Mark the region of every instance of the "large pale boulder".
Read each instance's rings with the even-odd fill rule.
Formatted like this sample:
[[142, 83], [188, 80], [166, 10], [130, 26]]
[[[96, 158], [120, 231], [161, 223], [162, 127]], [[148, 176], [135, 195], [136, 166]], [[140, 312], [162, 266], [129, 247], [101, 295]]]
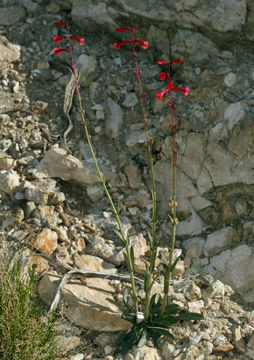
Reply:
[[[86, 278], [86, 285], [82, 284], [79, 280], [72, 281], [63, 287], [62, 296], [68, 305], [65, 314], [69, 321], [75, 325], [88, 329], [98, 331], [107, 332], [122, 331], [130, 328], [132, 324], [120, 318], [118, 311], [118, 305], [114, 297], [115, 291], [109, 280], [107, 280], [96, 278]], [[41, 298], [47, 305], [51, 305], [55, 292], [57, 284], [60, 277], [54, 274], [46, 273], [39, 283], [38, 287], [38, 291]]]
[[80, 183], [84, 185], [99, 183], [99, 179], [97, 175], [96, 171], [94, 167], [91, 163], [83, 161], [83, 162], [73, 156], [68, 154], [66, 150], [62, 149], [57, 146], [53, 146], [45, 155], [45, 156], [40, 162], [37, 166], [37, 170], [44, 173], [50, 177], [58, 177], [66, 181], [71, 180], [75, 180]]

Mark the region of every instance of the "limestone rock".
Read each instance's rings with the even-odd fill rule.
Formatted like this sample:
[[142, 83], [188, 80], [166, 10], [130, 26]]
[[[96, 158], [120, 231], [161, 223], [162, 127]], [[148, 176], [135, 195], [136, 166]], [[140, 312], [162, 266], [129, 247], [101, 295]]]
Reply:
[[45, 155], [45, 156], [36, 167], [38, 171], [45, 173], [50, 177], [58, 177], [63, 180], [68, 181], [72, 179], [84, 185], [99, 183], [99, 180], [95, 169], [90, 163], [86, 162], [82, 162], [73, 156], [72, 155], [68, 155], [66, 151], [54, 145]]
[[66, 335], [68, 336], [62, 335], [57, 335], [56, 338], [56, 346], [64, 352], [62, 353], [66, 353], [74, 349], [80, 345], [81, 343], [81, 341], [79, 337], [78, 336]]
[[[131, 324], [120, 318], [117, 305], [114, 298], [114, 289], [108, 280], [93, 278], [86, 278], [86, 285], [82, 284], [78, 279], [69, 283], [64, 286], [62, 293], [63, 298], [68, 304], [67, 310], [65, 314], [69, 321], [73, 324], [91, 330], [108, 332], [115, 331], [122, 331], [130, 328]], [[46, 273], [39, 283], [38, 287], [38, 291], [41, 298], [46, 304], [51, 305], [59, 277], [54, 274]]]
[[99, 185], [88, 185], [86, 189], [87, 195], [93, 202], [96, 202], [103, 197], [104, 193], [104, 190], [100, 183]]
[[201, 297], [201, 291], [199, 287], [192, 281], [190, 282], [189, 282], [184, 290], [184, 294], [186, 298], [190, 301], [199, 300]]
[[208, 235], [207, 238], [206, 242], [204, 246], [204, 251], [205, 255], [211, 256], [216, 254], [232, 244], [233, 242], [237, 240], [239, 236], [237, 232], [231, 227], [226, 227], [226, 228], [219, 230]]
[[226, 33], [232, 31], [240, 31], [243, 24], [245, 24], [247, 11], [245, 0], [238, 1], [238, 0], [227, 1], [217, 0], [212, 4], [209, 0], [205, 0], [202, 6], [197, 6], [198, 1], [179, 0], [181, 1], [174, 2], [173, 5], [179, 13], [177, 15], [177, 26], [182, 26], [183, 22], [186, 28], [197, 27], [202, 28], [205, 33], [207, 32], [215, 34], [222, 33]]
[[[141, 144], [146, 142], [146, 135], [144, 130], [138, 130], [134, 131], [131, 131], [126, 134], [126, 137], [125, 142], [126, 146], [131, 147], [137, 144]], [[149, 131], [149, 135], [150, 139], [153, 138], [154, 133], [155, 133], [154, 129], [150, 129]]]
[[107, 102], [108, 110], [108, 115], [105, 122], [105, 132], [107, 136], [111, 139], [115, 138], [115, 137], [119, 136], [120, 132], [123, 122], [123, 112], [120, 106], [111, 99], [109, 98]]
[[20, 184], [20, 180], [19, 176], [17, 172], [13, 170], [1, 170], [0, 173], [0, 191], [2, 191], [5, 193], [9, 194], [13, 193]]
[[241, 332], [240, 327], [238, 327], [234, 329], [233, 334], [234, 345], [236, 350], [241, 353], [245, 353], [246, 351], [246, 344], [241, 334]]
[[40, 250], [45, 253], [51, 256], [56, 249], [57, 245], [57, 233], [49, 229], [45, 229], [38, 235], [37, 235], [34, 241], [33, 245]]
[[225, 265], [224, 272], [221, 279], [224, 283], [232, 286], [232, 288], [239, 292], [246, 302], [254, 302], [254, 282], [252, 274], [253, 269], [254, 265], [254, 255], [253, 248], [249, 246], [245, 245], [241, 245], [232, 250], [231, 257]]
[[204, 152], [202, 136], [199, 134], [190, 134], [187, 139], [186, 143], [186, 147], [183, 155], [179, 157], [178, 165], [184, 173], [192, 179], [197, 180], [201, 170], [204, 157]]
[[250, 357], [252, 360], [254, 357], [254, 331], [253, 331], [248, 342], [247, 346], [247, 350], [246, 355]]
[[102, 237], [96, 236], [95, 236], [89, 244], [86, 249], [86, 251], [90, 254], [92, 254], [101, 257], [101, 258], [110, 262], [114, 264], [119, 265], [124, 262], [124, 259], [122, 253], [122, 247], [117, 249], [116, 248], [112, 242], [108, 242], [104, 239]]
[[97, 271], [112, 273], [116, 273], [118, 271], [117, 270], [113, 265], [106, 261], [96, 256], [84, 254], [82, 255], [75, 254], [74, 257], [74, 265], [79, 269], [88, 269], [92, 270]]
[[124, 167], [124, 172], [126, 175], [128, 179], [129, 184], [132, 189], [136, 189], [139, 188], [141, 181], [141, 175], [139, 170], [136, 166], [132, 165], [128, 165]]
[[[182, 58], [187, 59], [191, 62], [197, 64], [208, 62], [211, 57], [217, 55], [218, 51], [214, 43], [208, 38], [200, 33], [188, 30], [178, 30], [172, 42], [171, 48], [174, 58]], [[193, 49], [197, 49], [198, 47], [199, 51], [193, 52]]]
[[232, 130], [237, 123], [244, 118], [245, 111], [240, 101], [236, 103], [233, 103], [229, 105], [225, 111], [224, 116], [224, 120], [226, 123], [229, 129]]
[[[15, 162], [13, 158], [9, 155], [3, 152], [0, 152], [0, 170], [9, 170], [13, 167], [14, 167]], [[1, 55], [1, 51], [0, 49], [0, 53]]]
[[215, 187], [229, 185], [237, 183], [250, 184], [254, 183], [254, 171], [250, 162], [246, 160], [247, 161], [237, 160], [236, 158], [232, 157], [231, 153], [226, 151], [220, 146], [212, 140], [210, 140], [204, 160], [204, 165], [198, 178], [197, 184], [199, 192], [201, 195]]
[[139, 234], [134, 236], [130, 236], [129, 241], [130, 241], [130, 245], [133, 246], [134, 252], [134, 265], [136, 273], [140, 273], [144, 274], [145, 270], [145, 263], [143, 259], [145, 255], [149, 253], [150, 248], [146, 242], [146, 240], [143, 236], [142, 234]]
[[112, 18], [112, 11], [114, 15], [114, 11], [111, 7], [107, 7], [106, 2], [100, 2], [93, 4], [88, 1], [82, 2], [78, 1], [74, 1], [71, 15], [74, 22], [82, 27], [88, 28], [92, 31], [93, 30], [98, 30], [98, 27], [104, 27], [110, 29], [116, 29], [117, 25]]
[[89, 56], [85, 54], [81, 54], [77, 60], [77, 65], [80, 71], [80, 85], [86, 87], [90, 86], [90, 85], [94, 78], [96, 71], [97, 62], [95, 58], [93, 56]]
[[143, 360], [162, 360], [162, 358], [159, 351], [156, 349], [151, 347], [145, 346], [144, 346], [140, 348], [136, 347], [133, 347], [131, 351], [126, 356], [125, 354], [124, 360], [134, 360], [138, 359]]
[[225, 292], [225, 286], [221, 281], [217, 280], [203, 292], [203, 298], [206, 299], [220, 298], [224, 298]]
[[[9, 6], [11, 7], [4, 8], [0, 8], [0, 25], [7, 25], [7, 26], [15, 24], [20, 21], [24, 19], [26, 15], [25, 9], [21, 6]], [[2, 53], [0, 50], [0, 54]], [[1, 58], [1, 54], [0, 56]]]
[[128, 108], [129, 107], [133, 107], [138, 103], [138, 99], [136, 95], [136, 93], [131, 92], [133, 93], [128, 93], [125, 98], [122, 104], [126, 107]]

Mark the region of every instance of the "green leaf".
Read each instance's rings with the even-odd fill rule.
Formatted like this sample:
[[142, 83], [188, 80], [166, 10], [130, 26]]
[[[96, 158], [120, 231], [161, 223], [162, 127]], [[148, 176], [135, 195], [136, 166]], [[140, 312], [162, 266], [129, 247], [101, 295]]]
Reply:
[[155, 294], [157, 293], [153, 294], [150, 300], [149, 309], [149, 313], [151, 313], [151, 309], [154, 307], [156, 296], [158, 294]]
[[164, 314], [168, 315], [171, 314], [176, 314], [180, 309], [179, 305], [175, 304], [170, 304], [166, 305], [165, 309]]
[[150, 339], [150, 335], [149, 331], [145, 328], [144, 327], [143, 333], [137, 345], [137, 347], [141, 347], [145, 345], [148, 341]]
[[169, 269], [169, 272], [173, 272], [174, 269], [177, 263], [181, 256], [181, 255], [177, 257], [172, 265]]
[[153, 333], [157, 334], [161, 336], [163, 335], [168, 337], [173, 340], [174, 340], [174, 336], [166, 329], [154, 327], [152, 327]]
[[179, 316], [180, 320], [187, 320], [185, 321], [192, 320], [200, 320], [204, 319], [203, 315], [196, 313], [195, 313], [189, 312], [191, 313], [180, 314]]
[[136, 324], [136, 314], [131, 312], [131, 310], [123, 309], [121, 307], [118, 311], [119, 313], [121, 318], [127, 321], [133, 323], [131, 324]]
[[126, 253], [125, 252], [123, 253], [126, 264], [128, 268], [128, 271], [131, 272], [132, 272], [131, 269], [131, 265], [128, 257]]
[[180, 321], [181, 320], [179, 316], [168, 316], [166, 317], [161, 317], [157, 319], [151, 321], [151, 326], [166, 328], [170, 327], [171, 325]]
[[124, 287], [123, 294], [123, 300], [126, 305], [128, 304], [128, 294], [129, 290], [128, 292], [128, 287]]
[[154, 272], [156, 257], [157, 253], [157, 249], [153, 249], [152, 260], [150, 266], [150, 270], [152, 274]]
[[123, 333], [118, 337], [116, 347], [114, 354], [115, 355], [120, 354], [124, 355], [125, 354], [131, 349], [133, 345], [137, 343], [137, 338], [135, 329], [134, 327]]
[[132, 245], [130, 248], [130, 255], [132, 270], [133, 273], [134, 271], [134, 250]]
[[115, 233], [120, 239], [123, 245], [126, 246], [126, 242], [122, 235], [120, 231], [116, 229], [113, 229], [113, 230]]
[[148, 291], [148, 283], [150, 272], [149, 268], [147, 265], [146, 268], [144, 276], [144, 290], [146, 294]]
[[150, 245], [150, 249], [152, 252], [153, 246], [153, 240], [152, 236], [148, 231], [148, 236]]

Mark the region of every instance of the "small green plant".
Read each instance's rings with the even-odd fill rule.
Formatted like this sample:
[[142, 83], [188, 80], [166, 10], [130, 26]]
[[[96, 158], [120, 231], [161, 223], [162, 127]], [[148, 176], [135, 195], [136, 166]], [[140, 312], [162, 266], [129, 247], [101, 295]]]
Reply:
[[35, 274], [33, 269], [30, 269], [26, 275], [22, 272], [22, 263], [21, 258], [15, 261], [10, 268], [8, 262], [1, 260], [0, 277], [0, 359], [7, 360], [54, 360], [59, 358], [59, 352], [56, 348], [55, 343], [54, 330], [54, 326], [56, 318], [56, 312], [52, 313], [48, 319], [44, 318], [42, 311], [38, 303], [38, 298], [36, 294], [35, 283]]
[[70, 34], [70, 29], [67, 24], [56, 22], [56, 26], [62, 27], [66, 30], [67, 34], [62, 36], [55, 36], [54, 39], [56, 43], [66, 39], [67, 44], [66, 48], [59, 49], [55, 47], [53, 52], [57, 55], [62, 52], [67, 52], [69, 56], [69, 65], [75, 78], [75, 88], [79, 106], [82, 121], [84, 126], [86, 137], [99, 179], [109, 200], [112, 210], [117, 222], [119, 228], [114, 231], [119, 237], [125, 249], [124, 257], [130, 275], [131, 285], [131, 290], [130, 295], [133, 302], [133, 308], [128, 305], [127, 297], [127, 288], [125, 288], [123, 297], [126, 307], [120, 310], [120, 314], [122, 318], [132, 323], [132, 328], [119, 336], [115, 353], [125, 354], [134, 345], [142, 346], [146, 344], [149, 339], [153, 340], [155, 346], [158, 346], [158, 341], [161, 336], [173, 337], [169, 330], [172, 324], [185, 320], [190, 320], [194, 321], [202, 319], [202, 315], [194, 313], [189, 313], [179, 308], [179, 306], [170, 302], [169, 295], [169, 290], [172, 274], [179, 258], [174, 259], [174, 248], [176, 232], [178, 221], [176, 214], [177, 201], [176, 200], [176, 162], [177, 158], [176, 137], [177, 125], [174, 121], [174, 105], [172, 101], [173, 91], [180, 91], [184, 97], [188, 95], [189, 87], [184, 89], [173, 85], [170, 67], [173, 63], [179, 63], [183, 60], [158, 61], [158, 65], [168, 65], [168, 71], [159, 73], [160, 80], [168, 79], [168, 85], [166, 89], [156, 93], [157, 100], [161, 101], [166, 93], [170, 96], [167, 104], [171, 113], [171, 117], [170, 128], [172, 136], [172, 151], [173, 165], [172, 184], [173, 196], [170, 202], [172, 216], [169, 215], [172, 226], [171, 240], [168, 248], [169, 256], [169, 260], [165, 262], [164, 285], [164, 289], [163, 294], [152, 294], [153, 285], [156, 279], [156, 271], [155, 266], [157, 255], [158, 241], [156, 237], [157, 212], [156, 205], [156, 188], [153, 161], [153, 141], [150, 139], [146, 112], [145, 107], [145, 101], [146, 95], [142, 88], [141, 75], [141, 69], [138, 65], [135, 45], [139, 45], [144, 49], [148, 49], [148, 42], [134, 39], [134, 35], [135, 29], [128, 27], [117, 28], [116, 32], [130, 31], [130, 39], [114, 44], [115, 48], [119, 50], [121, 46], [129, 44], [134, 60], [134, 69], [132, 69], [138, 85], [138, 92], [144, 123], [144, 128], [146, 136], [146, 145], [149, 161], [152, 184], [151, 190], [153, 203], [152, 216], [151, 233], [148, 234], [150, 246], [150, 261], [146, 268], [144, 278], [144, 285], [145, 299], [139, 298], [136, 287], [134, 274], [135, 270], [134, 261], [134, 248], [129, 243], [128, 233], [124, 232], [117, 209], [107, 188], [103, 175], [100, 171], [94, 152], [87, 125], [80, 92], [79, 75], [74, 59], [74, 49], [75, 45], [72, 45], [72, 40], [82, 46], [84, 42], [84, 38], [78, 38]]

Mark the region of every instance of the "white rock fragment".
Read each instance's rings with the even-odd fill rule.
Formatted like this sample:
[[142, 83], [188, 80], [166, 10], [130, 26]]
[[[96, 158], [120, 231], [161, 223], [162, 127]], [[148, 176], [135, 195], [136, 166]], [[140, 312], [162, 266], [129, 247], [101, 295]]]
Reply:
[[16, 188], [20, 185], [20, 180], [19, 176], [17, 172], [13, 170], [1, 170], [0, 173], [0, 191], [2, 191], [5, 193], [10, 194], [14, 192]]

